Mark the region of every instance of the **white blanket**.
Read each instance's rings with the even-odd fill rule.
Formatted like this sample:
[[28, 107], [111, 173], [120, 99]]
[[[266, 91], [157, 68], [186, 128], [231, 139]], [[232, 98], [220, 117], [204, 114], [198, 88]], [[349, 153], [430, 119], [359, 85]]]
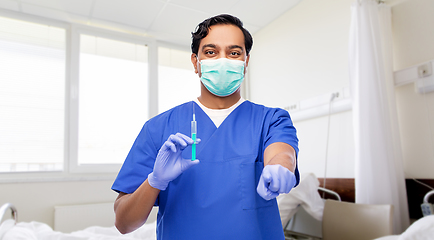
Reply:
[[87, 228], [86, 229], [70, 233], [63, 233], [54, 231], [51, 227], [46, 224], [38, 222], [21, 222], [14, 226], [13, 220], [5, 220], [0, 227], [0, 239], [3, 240], [156, 240], [156, 222], [144, 224], [142, 227], [131, 233], [123, 235], [114, 227], [100, 227], [96, 226]]
[[319, 221], [322, 221], [323, 210], [324, 208], [324, 203], [318, 192], [319, 182], [316, 176], [312, 173], [302, 173], [300, 177], [300, 182], [298, 186], [293, 189], [287, 194], [278, 195], [277, 200], [281, 217], [283, 227], [292, 217], [297, 211], [300, 205], [313, 217]]
[[430, 215], [420, 219], [415, 222], [400, 235], [395, 235], [387, 236], [376, 239], [374, 240], [430, 240], [434, 239], [434, 215]]

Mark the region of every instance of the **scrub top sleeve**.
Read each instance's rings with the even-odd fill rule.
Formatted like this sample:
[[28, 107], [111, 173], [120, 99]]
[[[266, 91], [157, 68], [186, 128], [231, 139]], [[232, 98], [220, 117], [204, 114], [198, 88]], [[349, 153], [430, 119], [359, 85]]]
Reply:
[[155, 161], [158, 151], [153, 141], [149, 132], [149, 122], [147, 122], [141, 130], [125, 160], [121, 169], [119, 172], [117, 177], [112, 186], [112, 190], [117, 192], [132, 193], [147, 179], [148, 174], [152, 172]]
[[297, 183], [296, 185], [298, 185], [300, 179], [298, 169], [298, 164], [297, 162], [299, 149], [298, 148], [298, 139], [296, 134], [296, 130], [291, 119], [289, 114], [286, 110], [280, 109], [272, 109], [275, 111], [271, 113], [271, 117], [270, 115], [268, 130], [265, 135], [264, 146], [264, 150], [271, 144], [277, 142], [281, 142], [286, 143], [293, 147], [295, 151], [296, 155], [296, 168], [294, 174], [296, 175]]

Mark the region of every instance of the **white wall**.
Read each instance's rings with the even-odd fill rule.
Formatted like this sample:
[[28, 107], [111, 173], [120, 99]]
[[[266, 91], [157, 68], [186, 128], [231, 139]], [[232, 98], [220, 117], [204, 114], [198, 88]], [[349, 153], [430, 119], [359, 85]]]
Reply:
[[254, 44], [251, 53], [250, 65], [251, 89], [251, 99], [269, 106], [284, 106], [294, 101], [317, 96], [349, 85], [347, 67], [348, 69], [348, 49], [350, 6], [353, 0], [334, 0], [330, 1], [312, 0], [302, 0], [299, 4], [253, 36]]
[[[420, 178], [434, 178], [434, 92], [426, 94], [419, 94], [415, 93], [413, 84], [410, 84], [396, 88], [396, 95], [404, 160], [406, 176]], [[422, 63], [434, 59], [434, 0], [409, 0], [395, 5], [392, 9], [393, 18], [394, 50], [394, 66], [396, 70], [402, 69]]]
[[[352, 115], [350, 111], [340, 113], [330, 116], [330, 128], [326, 177], [339, 178], [354, 178], [355, 163], [353, 160], [354, 151], [352, 125]], [[294, 123], [298, 132], [298, 136], [300, 141], [299, 146], [300, 150], [299, 155], [299, 168], [301, 172], [313, 172], [318, 177], [323, 177], [325, 173], [327, 131], [328, 117], [322, 117]]]
[[[284, 107], [295, 102], [338, 90], [349, 86], [348, 59], [348, 45], [350, 21], [350, 7], [353, 0], [335, 0], [331, 1], [311, 0], [303, 0], [294, 8], [287, 12], [258, 33], [254, 35], [254, 44], [251, 54], [249, 69], [250, 79], [250, 95], [252, 101], [266, 105]], [[354, 177], [354, 152], [352, 126], [352, 115], [349, 111], [331, 116], [330, 129], [327, 177], [333, 177], [350, 178]], [[318, 177], [324, 177], [328, 117], [321, 117], [304, 121], [294, 122], [298, 132], [300, 153], [299, 154], [299, 166], [301, 172], [313, 172]]]
[[[252, 101], [266, 105], [284, 107], [298, 101], [339, 90], [349, 86], [348, 59], [348, 47], [350, 20], [351, 15], [350, 8], [354, 0], [304, 0], [295, 7], [254, 35], [254, 44], [249, 65], [250, 97]], [[396, 88], [396, 95], [403, 149], [406, 177], [434, 178], [434, 146], [432, 140], [434, 136], [434, 94], [420, 95], [414, 93], [412, 84]], [[434, 0], [392, 0], [387, 2], [392, 5], [394, 42], [394, 65], [396, 71], [434, 58], [434, 13]], [[331, 116], [327, 177], [354, 178], [354, 143], [352, 125], [352, 112], [348, 111]], [[295, 122], [300, 142], [299, 166], [301, 172], [313, 172], [319, 177], [323, 177], [326, 146], [327, 116], [313, 119]], [[427, 114], [427, 108], [430, 109], [430, 126]]]

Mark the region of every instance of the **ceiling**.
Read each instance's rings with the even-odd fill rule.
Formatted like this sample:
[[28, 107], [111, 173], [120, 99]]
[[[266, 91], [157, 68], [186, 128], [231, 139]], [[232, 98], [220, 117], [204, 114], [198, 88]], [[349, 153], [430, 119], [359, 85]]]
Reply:
[[223, 13], [228, 13], [239, 17], [243, 22], [245, 27], [253, 34], [299, 3], [301, 0], [203, 0], [0, 0], [0, 8], [49, 18], [63, 21], [113, 29], [120, 29], [132, 33], [153, 37], [158, 40], [184, 46], [189, 46], [191, 33], [200, 22], [209, 17]]

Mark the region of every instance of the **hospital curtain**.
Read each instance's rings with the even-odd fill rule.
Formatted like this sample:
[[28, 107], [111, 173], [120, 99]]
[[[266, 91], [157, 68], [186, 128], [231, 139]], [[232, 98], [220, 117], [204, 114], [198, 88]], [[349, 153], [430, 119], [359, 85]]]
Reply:
[[356, 0], [353, 4], [350, 32], [349, 55], [350, 77], [350, 83], [353, 100], [353, 118], [355, 141], [355, 159], [356, 163], [355, 176], [356, 202], [366, 204], [392, 204], [394, 208], [394, 233], [398, 234], [405, 230], [409, 224], [408, 210], [400, 140], [393, 81], [392, 52], [391, 8], [385, 4], [380, 4], [373, 0]]

